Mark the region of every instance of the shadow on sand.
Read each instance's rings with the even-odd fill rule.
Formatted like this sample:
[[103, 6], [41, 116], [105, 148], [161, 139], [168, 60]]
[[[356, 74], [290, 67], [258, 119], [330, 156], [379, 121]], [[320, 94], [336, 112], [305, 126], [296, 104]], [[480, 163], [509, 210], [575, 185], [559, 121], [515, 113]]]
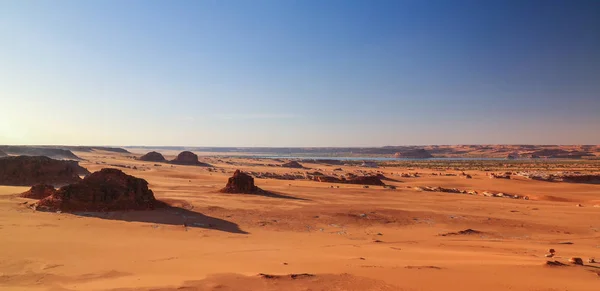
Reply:
[[250, 195], [267, 197], [271, 198], [286, 199], [304, 201], [310, 201], [310, 199], [302, 198], [291, 196], [285, 195], [283, 194], [265, 190], [258, 188], [260, 189], [252, 193], [236, 193], [218, 192], [225, 195]]
[[72, 212], [74, 215], [112, 220], [117, 220], [131, 222], [140, 222], [154, 224], [170, 225], [194, 228], [201, 228], [217, 230], [237, 234], [249, 234], [248, 232], [241, 230], [237, 224], [229, 221], [213, 217], [207, 216], [197, 212], [182, 208], [170, 206], [165, 206], [158, 209], [145, 211], [126, 211], [104, 212]]
[[383, 175], [380, 175], [377, 177], [381, 179], [379, 180], [386, 181], [401, 183], [405, 183], [404, 182], [396, 179], [387, 177]]

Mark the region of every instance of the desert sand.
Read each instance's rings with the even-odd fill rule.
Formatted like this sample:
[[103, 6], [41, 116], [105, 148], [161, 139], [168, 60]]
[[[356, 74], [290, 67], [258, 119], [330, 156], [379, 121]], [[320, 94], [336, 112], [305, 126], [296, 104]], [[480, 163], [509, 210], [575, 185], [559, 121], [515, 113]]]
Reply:
[[[490, 179], [482, 169], [456, 165], [444, 170], [401, 165], [371, 169], [349, 166], [301, 163], [306, 169], [267, 166], [274, 161], [199, 155], [201, 161], [215, 168], [149, 162], [132, 159], [131, 154], [103, 151], [74, 152], [84, 160], [79, 164], [92, 172], [115, 165], [128, 174], [147, 180], [156, 198], [171, 204], [171, 208], [148, 211], [59, 213], [35, 211], [27, 206], [36, 201], [17, 196], [31, 187], [0, 186], [0, 290], [121, 290], [510, 290], [600, 290], [600, 264], [587, 262], [589, 258], [600, 258], [600, 184], [555, 183], [516, 177], [509, 179]], [[381, 171], [388, 179], [383, 182], [396, 188], [326, 183], [307, 180], [255, 179], [256, 185], [272, 195], [219, 193], [236, 169], [248, 172], [303, 173], [316, 170], [329, 174], [356, 173], [360, 171]], [[438, 192], [419, 191], [426, 186], [511, 194], [529, 200]], [[600, 163], [566, 164], [560, 167], [596, 171]], [[512, 171], [533, 166], [525, 162], [506, 165]], [[582, 257], [585, 266], [569, 264], [570, 257]], [[547, 266], [546, 261], [559, 261], [566, 266]], [[401, 173], [420, 173], [419, 177], [402, 177]], [[545, 257], [549, 249], [556, 249], [554, 258]], [[163, 153], [168, 161], [174, 159], [176, 153]], [[464, 172], [473, 178], [467, 179], [458, 175]], [[534, 166], [544, 168], [543, 161]]]

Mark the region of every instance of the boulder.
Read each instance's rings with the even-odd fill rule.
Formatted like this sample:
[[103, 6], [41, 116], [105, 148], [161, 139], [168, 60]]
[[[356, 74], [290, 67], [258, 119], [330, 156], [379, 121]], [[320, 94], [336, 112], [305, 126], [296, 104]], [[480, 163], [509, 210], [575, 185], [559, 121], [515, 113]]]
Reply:
[[78, 176], [89, 174], [88, 170], [80, 166], [77, 161], [56, 160], [43, 156], [9, 156], [0, 158], [0, 185], [25, 186], [30, 186], [38, 184], [63, 185], [76, 182], [82, 179]]
[[27, 191], [22, 193], [20, 196], [25, 198], [36, 199], [43, 199], [54, 194], [56, 190], [53, 185], [43, 184], [39, 184], [31, 187], [31, 189]]
[[573, 257], [569, 259], [569, 262], [572, 264], [579, 265], [583, 265], [583, 260], [581, 258], [577, 257]]
[[304, 168], [301, 164], [296, 161], [290, 161], [281, 165], [282, 167], [291, 168]]
[[181, 165], [192, 165], [210, 167], [211, 165], [204, 163], [200, 162], [197, 155], [189, 151], [182, 151], [173, 161], [172, 159], [171, 163]]
[[62, 187], [53, 194], [39, 201], [36, 206], [36, 210], [49, 211], [110, 211], [133, 210], [147, 210], [154, 209], [163, 204], [155, 199], [153, 192], [148, 187], [148, 182], [143, 179], [128, 175], [117, 169], [105, 168], [97, 172], [91, 174], [79, 182]]
[[233, 176], [229, 178], [227, 183], [225, 187], [220, 190], [220, 192], [225, 193], [239, 193], [252, 194], [257, 193], [262, 191], [259, 187], [255, 186], [253, 177], [239, 170], [236, 170], [233, 175]]
[[163, 155], [155, 151], [151, 151], [144, 155], [139, 158], [139, 160], [145, 161], [158, 162], [162, 162], [166, 161], [166, 160]]

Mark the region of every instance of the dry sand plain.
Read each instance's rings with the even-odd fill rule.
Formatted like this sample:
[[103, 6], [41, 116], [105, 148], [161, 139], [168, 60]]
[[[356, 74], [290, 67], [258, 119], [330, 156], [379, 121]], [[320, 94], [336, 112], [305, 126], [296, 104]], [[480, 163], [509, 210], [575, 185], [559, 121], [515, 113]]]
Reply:
[[[135, 165], [139, 169], [122, 169], [127, 173], [147, 180], [158, 199], [165, 200], [178, 207], [153, 211], [73, 214], [35, 212], [22, 204], [29, 200], [12, 195], [25, 191], [28, 187], [0, 187], [0, 290], [9, 290], [367, 290], [600, 290], [600, 264], [587, 264], [589, 257], [600, 258], [600, 207], [600, 185], [541, 182], [520, 178], [508, 180], [487, 178], [484, 172], [469, 170], [474, 179], [428, 175], [428, 169], [379, 168], [389, 177], [398, 181], [385, 183], [397, 186], [396, 191], [372, 185], [368, 190], [359, 185], [334, 184], [300, 180], [255, 179], [258, 187], [278, 193], [280, 197], [217, 193], [235, 169], [288, 173], [302, 170], [254, 165], [251, 159], [200, 158], [218, 167], [219, 172], [212, 173], [201, 167], [161, 165], [133, 160], [124, 155], [106, 152], [77, 153], [85, 159], [81, 165], [94, 172], [109, 164]], [[412, 186], [439, 186], [481, 191], [485, 190], [530, 196], [528, 200], [416, 191]], [[565, 263], [573, 256], [584, 258], [586, 266], [545, 267], [545, 255], [550, 247], [557, 250], [555, 260]], [[419, 178], [401, 178], [392, 174], [415, 171], [426, 173]], [[330, 173], [336, 166], [304, 164], [308, 167]], [[462, 235], [439, 235], [473, 228], [481, 233]], [[364, 168], [341, 166], [346, 173]]]

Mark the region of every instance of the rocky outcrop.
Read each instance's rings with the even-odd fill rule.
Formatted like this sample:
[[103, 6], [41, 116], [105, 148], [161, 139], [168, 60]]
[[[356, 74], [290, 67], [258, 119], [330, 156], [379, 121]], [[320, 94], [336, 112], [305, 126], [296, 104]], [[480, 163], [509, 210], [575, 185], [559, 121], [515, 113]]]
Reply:
[[307, 175], [308, 179], [319, 182], [336, 183], [354, 184], [367, 185], [372, 185], [385, 186], [385, 182], [384, 184], [379, 177], [375, 176], [353, 176], [347, 179], [323, 175]]
[[328, 176], [320, 175], [322, 176], [317, 176], [311, 177], [311, 179], [318, 182], [337, 183], [345, 183], [346, 180], [337, 178], [336, 177]]
[[151, 152], [149, 152], [139, 158], [139, 160], [143, 161], [160, 162], [165, 162], [166, 160], [163, 155], [157, 152], [153, 151]]
[[402, 158], [417, 159], [421, 159], [432, 158], [433, 157], [427, 150], [423, 149], [415, 149], [413, 150], [409, 150], [400, 152], [396, 152], [394, 155], [395, 158]]
[[384, 186], [385, 184], [376, 176], [359, 176], [346, 180], [346, 183], [351, 184], [372, 185]]
[[148, 210], [156, 208], [164, 204], [155, 199], [153, 192], [148, 187], [148, 182], [143, 179], [128, 175], [118, 169], [106, 168], [91, 174], [79, 182], [62, 187], [53, 194], [39, 201], [36, 206], [36, 210], [49, 211], [64, 211], [68, 212], [79, 211], [110, 211], [133, 210]]
[[578, 257], [571, 257], [569, 260], [570, 263], [572, 264], [579, 265], [583, 265], [583, 259], [582, 259]]
[[291, 168], [305, 168], [301, 164], [296, 161], [290, 161], [281, 165], [282, 167]]
[[257, 178], [268, 179], [286, 180], [290, 180], [303, 179], [305, 175], [297, 174], [290, 174], [288, 173], [280, 174], [268, 172], [250, 172], [251, 175]]
[[0, 185], [29, 186], [39, 184], [62, 185], [76, 182], [80, 180], [79, 175], [89, 174], [89, 171], [79, 165], [77, 161], [56, 160], [43, 156], [9, 156], [0, 158]]
[[240, 171], [241, 170], [236, 170], [233, 175], [233, 176], [229, 178], [227, 183], [225, 187], [220, 190], [220, 192], [225, 193], [236, 193], [253, 194], [263, 191], [259, 187], [255, 186], [253, 177], [247, 174]]
[[534, 173], [526, 173], [522, 175], [531, 179], [534, 180], [550, 182], [558, 182], [577, 183], [596, 184], [600, 184], [600, 174], [571, 174], [567, 173], [561, 174], [556, 174]]
[[172, 164], [185, 165], [193, 165], [197, 166], [212, 167], [209, 164], [200, 162], [197, 155], [189, 151], [183, 151], [173, 160], [171, 162]]
[[518, 159], [520, 157], [519, 153], [513, 152], [514, 153], [509, 153], [506, 157], [506, 159], [511, 160]]
[[489, 178], [494, 179], [511, 179], [511, 173], [509, 172], [505, 172], [507, 173], [491, 173], [489, 174]]
[[43, 184], [39, 184], [31, 187], [31, 189], [21, 194], [20, 196], [25, 198], [36, 199], [43, 199], [52, 195], [56, 192], [56, 190], [53, 185]]
[[457, 176], [461, 177], [459, 178], [472, 179], [472, 176], [469, 174], [467, 174], [463, 172]]

